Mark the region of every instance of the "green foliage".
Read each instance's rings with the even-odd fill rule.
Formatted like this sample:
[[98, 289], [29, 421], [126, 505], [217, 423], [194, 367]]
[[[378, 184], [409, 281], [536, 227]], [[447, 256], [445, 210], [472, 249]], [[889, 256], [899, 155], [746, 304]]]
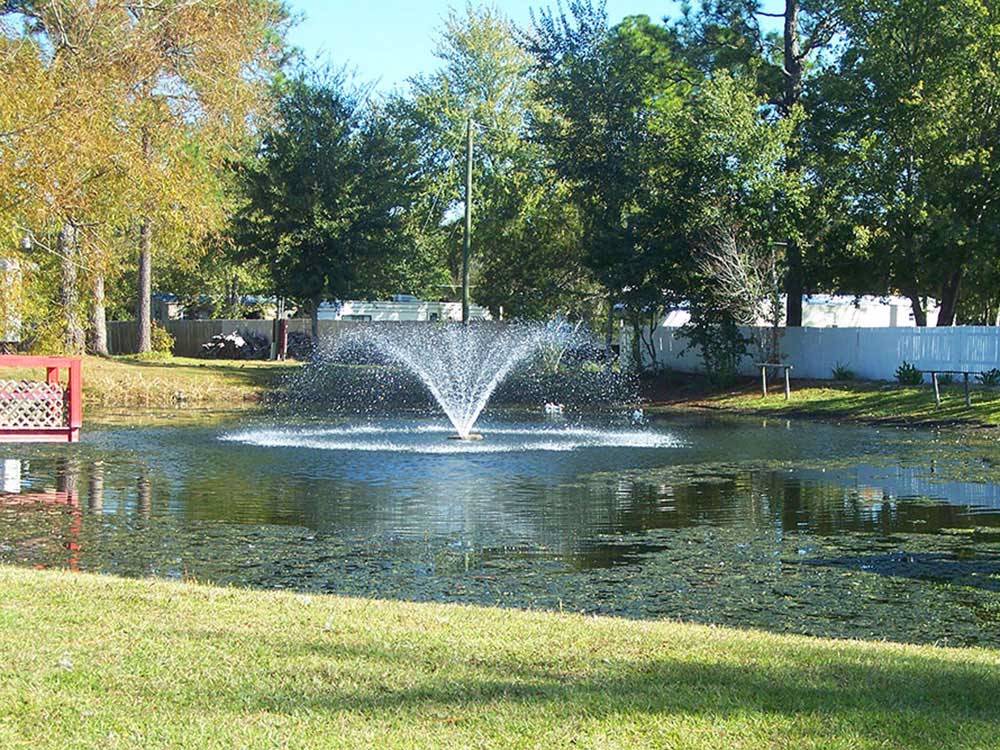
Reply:
[[923, 383], [923, 373], [914, 365], [904, 360], [897, 369], [895, 373], [897, 381], [902, 385], [919, 385]]
[[235, 222], [234, 235], [239, 257], [263, 263], [277, 294], [309, 302], [313, 307], [324, 299], [365, 298], [397, 291], [410, 285], [409, 266], [402, 261], [413, 246], [405, 221], [416, 191], [416, 145], [404, 141], [385, 113], [366, 100], [364, 92], [351, 87], [342, 74], [302, 73], [283, 82], [278, 105], [279, 122], [264, 134], [262, 149], [256, 160], [238, 165], [238, 176], [246, 196]]
[[978, 374], [976, 378], [979, 383], [985, 386], [992, 387], [1000, 386], [1000, 369], [994, 368]]
[[151, 327], [151, 337], [152, 353], [162, 356], [168, 356], [172, 355], [175, 342], [174, 336], [166, 330], [164, 326], [155, 320]]
[[565, 181], [551, 168], [545, 147], [530, 137], [529, 126], [532, 117], [547, 117], [535, 96], [528, 55], [518, 46], [513, 25], [494, 8], [467, 6], [463, 12], [452, 11], [447, 17], [435, 52], [442, 65], [436, 73], [412, 79], [413, 97], [394, 101], [393, 108], [409, 126], [420, 150], [421, 169], [426, 179], [413, 211], [418, 223], [418, 239], [440, 263], [450, 284], [435, 291], [457, 298], [460, 286], [464, 199], [466, 127], [470, 116], [474, 124], [473, 254], [472, 259], [473, 299], [497, 313], [524, 318], [547, 318], [558, 312], [585, 315], [597, 288], [581, 258], [580, 217]]
[[556, 173], [565, 180], [580, 214], [584, 262], [612, 300], [624, 305], [631, 314], [655, 314], [684, 288], [684, 246], [677, 238], [672, 189], [675, 179], [670, 156], [676, 149], [677, 119], [690, 85], [685, 81], [685, 68], [672, 57], [670, 32], [642, 17], [631, 17], [615, 28], [609, 26], [603, 5], [573, 1], [566, 12], [543, 11], [536, 19], [525, 43], [535, 62], [538, 96], [544, 108], [532, 117], [532, 128], [550, 156]]
[[1000, 92], [1000, 59], [995, 52], [1000, 20], [981, 3], [942, 4], [931, 0], [850, 0], [839, 7], [845, 45], [837, 60], [813, 82], [814, 118], [807, 128], [816, 171], [827, 195], [836, 198], [827, 215], [826, 248], [835, 282], [863, 290], [896, 289], [910, 297], [922, 324], [925, 296], [941, 300], [939, 324], [951, 325], [962, 292], [977, 297], [966, 309], [973, 318], [992, 323], [996, 320], [998, 277], [993, 229], [1000, 220], [997, 140], [998, 114], [992, 104]]
[[845, 364], [838, 362], [832, 371], [832, 379], [836, 381], [851, 381], [856, 380], [856, 373]]
[[705, 372], [710, 382], [717, 387], [727, 387], [733, 384], [738, 377], [740, 364], [747, 353], [748, 340], [742, 334], [736, 321], [728, 311], [716, 308], [694, 308], [690, 322], [681, 329], [680, 334], [689, 343], [687, 348], [696, 347], [701, 355]]

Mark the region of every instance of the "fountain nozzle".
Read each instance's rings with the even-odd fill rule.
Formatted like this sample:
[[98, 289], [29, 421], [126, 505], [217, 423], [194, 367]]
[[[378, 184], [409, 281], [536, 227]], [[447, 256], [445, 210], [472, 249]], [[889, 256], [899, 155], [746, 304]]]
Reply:
[[455, 435], [449, 436], [448, 440], [463, 441], [480, 441], [484, 440], [484, 435], [477, 433], [471, 433], [467, 435]]

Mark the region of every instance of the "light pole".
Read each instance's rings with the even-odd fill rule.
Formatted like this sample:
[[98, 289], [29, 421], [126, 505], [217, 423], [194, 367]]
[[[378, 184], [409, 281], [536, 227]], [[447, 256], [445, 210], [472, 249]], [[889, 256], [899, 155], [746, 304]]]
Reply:
[[465, 213], [462, 273], [462, 318], [463, 324], [468, 325], [470, 318], [470, 263], [472, 222], [473, 158], [473, 122], [471, 116], [467, 119], [466, 146]]

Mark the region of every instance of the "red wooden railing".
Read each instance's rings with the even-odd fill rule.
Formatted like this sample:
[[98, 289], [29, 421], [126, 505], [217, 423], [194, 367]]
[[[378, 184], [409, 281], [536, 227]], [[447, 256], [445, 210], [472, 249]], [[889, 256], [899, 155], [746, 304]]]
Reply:
[[[82, 423], [82, 367], [80, 357], [15, 356], [0, 356], [0, 442], [78, 442]], [[5, 368], [45, 369], [45, 380], [3, 380]], [[64, 383], [61, 379], [63, 369], [68, 373]]]

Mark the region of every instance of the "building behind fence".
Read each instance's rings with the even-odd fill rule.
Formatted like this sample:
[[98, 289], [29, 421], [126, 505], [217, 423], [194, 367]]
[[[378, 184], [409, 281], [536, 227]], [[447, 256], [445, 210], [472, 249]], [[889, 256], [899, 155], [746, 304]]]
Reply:
[[[792, 365], [795, 378], [831, 379], [833, 369], [841, 365], [854, 372], [858, 378], [868, 380], [893, 380], [900, 364], [906, 360], [920, 369], [963, 370], [981, 372], [1000, 367], [1000, 327], [961, 326], [938, 328], [795, 328], [781, 329], [780, 348], [783, 362]], [[703, 372], [700, 353], [681, 334], [678, 327], [660, 326], [653, 334], [657, 367], [683, 372]], [[759, 358], [751, 353], [741, 364], [742, 374], [753, 375], [758, 371], [752, 364]], [[628, 337], [631, 333], [626, 327], [623, 331], [622, 352], [631, 352]], [[650, 366], [650, 355], [644, 351], [645, 364]], [[750, 337], [755, 331], [745, 328], [743, 334]]]

